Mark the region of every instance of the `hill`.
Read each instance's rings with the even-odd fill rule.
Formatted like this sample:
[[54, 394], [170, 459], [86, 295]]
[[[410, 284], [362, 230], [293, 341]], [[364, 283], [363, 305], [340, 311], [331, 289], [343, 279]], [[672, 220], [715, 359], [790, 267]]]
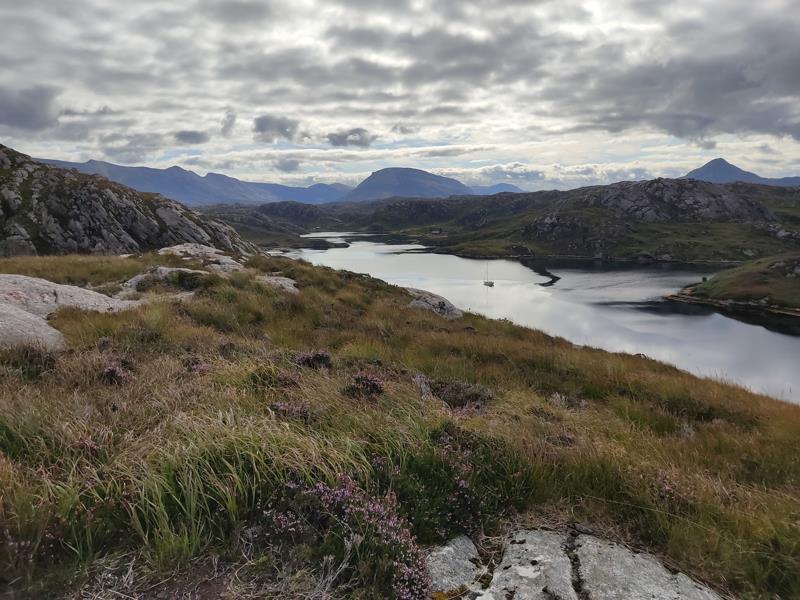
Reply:
[[[800, 193], [796, 189], [739, 183], [722, 185], [686, 179], [661, 179], [642, 182], [629, 182], [571, 190], [483, 196], [454, 196], [446, 199], [396, 198], [378, 201], [319, 206], [312, 217], [304, 211], [282, 209], [280, 205], [267, 205], [258, 209], [243, 207], [236, 210], [239, 222], [246, 221], [258, 212], [260, 218], [272, 218], [306, 233], [318, 228], [330, 230], [386, 232], [410, 236], [439, 251], [471, 256], [561, 255], [582, 258], [683, 261], [739, 261], [793, 250], [800, 247]], [[259, 242], [269, 243], [269, 233], [263, 230]]]
[[[570, 539], [585, 540], [587, 532], [657, 554], [669, 565], [743, 599], [796, 598], [800, 592], [800, 529], [797, 525], [800, 409], [722, 382], [699, 378], [646, 358], [579, 347], [539, 332], [470, 314], [448, 319], [421, 308], [407, 291], [370, 278], [276, 257], [233, 257], [239, 269], [223, 277], [199, 258], [183, 264], [194, 270], [155, 280], [167, 256], [151, 253], [129, 257], [66, 256], [0, 259], [0, 272], [108, 290], [129, 288], [130, 304], [101, 312], [62, 306], [48, 321], [63, 339], [64, 351], [0, 344], [0, 587], [15, 597], [48, 598], [251, 598], [430, 598], [425, 562], [426, 548], [468, 534], [497, 565], [495, 583], [507, 572], [538, 573], [537, 562], [567, 573], [565, 599], [584, 591], [597, 582], [609, 589], [621, 575], [618, 559], [611, 577], [574, 546], [565, 546], [582, 561], [559, 551]], [[557, 530], [559, 566], [534, 553], [523, 564], [498, 560], [524, 548], [517, 534], [503, 545], [501, 534], [541, 525]], [[132, 290], [125, 280], [142, 271], [148, 275]], [[695, 591], [685, 598], [715, 598]]]
[[87, 175], [37, 162], [27, 156], [0, 145], [0, 255], [84, 253], [116, 254], [139, 252], [185, 242], [194, 242], [232, 251], [245, 251], [251, 248], [233, 229], [184, 207], [178, 203], [158, 195], [142, 193], [95, 175]]
[[729, 183], [740, 182], [776, 186], [800, 186], [800, 177], [770, 178], [762, 177], [756, 174], [742, 169], [732, 164], [721, 158], [717, 158], [709, 162], [703, 166], [688, 173], [685, 178], [693, 179], [715, 183]]
[[707, 301], [716, 305], [723, 305], [730, 309], [783, 312], [800, 316], [800, 251], [788, 254], [776, 256], [748, 262], [739, 267], [719, 272], [705, 282], [683, 290], [686, 299], [701, 302]]
[[165, 169], [121, 166], [106, 162], [93, 160], [81, 163], [44, 159], [37, 159], [41, 162], [67, 169], [75, 169], [82, 173], [97, 174], [142, 192], [157, 193], [190, 205], [209, 205], [221, 203], [241, 203], [256, 204], [290, 200], [308, 203], [324, 203], [338, 200], [350, 191], [349, 187], [339, 184], [316, 184], [309, 187], [293, 187], [276, 184], [243, 181], [214, 172], [203, 176], [176, 166]]
[[373, 173], [345, 196], [342, 200], [348, 202], [354, 202], [395, 197], [407, 197], [440, 198], [456, 195], [462, 195], [473, 194], [472, 190], [455, 179], [439, 176], [419, 169], [401, 168], [386, 168]]

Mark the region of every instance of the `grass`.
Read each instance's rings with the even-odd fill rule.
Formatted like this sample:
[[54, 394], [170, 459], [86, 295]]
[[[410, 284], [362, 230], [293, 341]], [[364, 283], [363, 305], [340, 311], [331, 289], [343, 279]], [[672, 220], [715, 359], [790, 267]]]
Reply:
[[[800, 596], [800, 467], [795, 444], [800, 435], [800, 408], [713, 381], [700, 379], [652, 360], [575, 346], [542, 333], [472, 315], [453, 322], [409, 308], [403, 291], [376, 280], [277, 258], [252, 258], [248, 271], [230, 279], [212, 278], [190, 299], [155, 302], [115, 315], [62, 310], [50, 320], [68, 339], [68, 351], [55, 355], [25, 348], [0, 352], [0, 585], [38, 597], [77, 596], [112, 585], [149, 588], [200, 568], [216, 556], [235, 595], [331, 588], [351, 598], [401, 597], [419, 570], [417, 545], [403, 532], [412, 531], [420, 544], [435, 544], [457, 533], [494, 534], [512, 521], [590, 522], [608, 535], [662, 555], [673, 566], [743, 598], [792, 598]], [[129, 276], [128, 264], [148, 265], [150, 257], [116, 260], [64, 257], [0, 261], [0, 272], [25, 272], [47, 278], [109, 286]], [[259, 285], [254, 276], [274, 270], [297, 280], [301, 293], [293, 297]], [[305, 360], [309, 352], [324, 350], [332, 362]], [[111, 381], [102, 374], [112, 364], [122, 375]], [[352, 393], [354, 383], [369, 382], [368, 393]], [[136, 582], [123, 585], [130, 564]], [[386, 518], [366, 516], [367, 504]]]
[[800, 253], [780, 255], [747, 263], [737, 268], [718, 273], [705, 282], [693, 288], [693, 295], [714, 300], [755, 301], [765, 298], [770, 305], [794, 308], [800, 308]]

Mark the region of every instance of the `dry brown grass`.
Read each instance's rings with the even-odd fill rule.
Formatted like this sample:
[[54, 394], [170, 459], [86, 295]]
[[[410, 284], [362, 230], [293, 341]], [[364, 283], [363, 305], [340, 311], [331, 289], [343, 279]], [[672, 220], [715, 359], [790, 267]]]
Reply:
[[[259, 557], [240, 558], [239, 532], [256, 518], [253, 507], [292, 477], [329, 482], [346, 472], [377, 493], [394, 489], [418, 536], [429, 542], [464, 526], [447, 520], [438, 507], [446, 506], [454, 466], [441, 460], [440, 432], [450, 432], [462, 457], [453, 460], [470, 464], [470, 484], [477, 497], [466, 513], [487, 534], [520, 517], [592, 523], [628, 542], [661, 554], [674, 566], [746, 598], [796, 597], [800, 592], [800, 462], [795, 445], [800, 436], [800, 409], [726, 384], [698, 378], [651, 360], [577, 347], [537, 332], [471, 315], [452, 323], [407, 307], [404, 292], [372, 279], [342, 275], [301, 263], [265, 258], [251, 264], [258, 271], [278, 270], [298, 280], [302, 293], [295, 298], [258, 286], [249, 274], [215, 284], [190, 300], [160, 302], [115, 315], [62, 311], [52, 321], [68, 338], [69, 350], [31, 371], [7, 353], [0, 364], [0, 527], [0, 561], [7, 586], [39, 585], [39, 593], [68, 575], [135, 552], [145, 574], [152, 578], [211, 553], [221, 553], [229, 564], [249, 564]], [[491, 391], [491, 400], [475, 410], [450, 408], [414, 383], [418, 374], [437, 380], [476, 383]], [[383, 379], [386, 392], [370, 400], [349, 398], [344, 392], [354, 373], [366, 370]], [[303, 369], [294, 362], [294, 352], [325, 348], [334, 356], [332, 370]], [[120, 386], [104, 382], [100, 373], [111, 363], [121, 365], [128, 376]], [[292, 419], [270, 407], [277, 403], [307, 407], [308, 418]], [[63, 270], [55, 257], [29, 271], [44, 276]], [[387, 471], [377, 466], [376, 456], [395, 466]], [[280, 567], [269, 570], [274, 584]]]

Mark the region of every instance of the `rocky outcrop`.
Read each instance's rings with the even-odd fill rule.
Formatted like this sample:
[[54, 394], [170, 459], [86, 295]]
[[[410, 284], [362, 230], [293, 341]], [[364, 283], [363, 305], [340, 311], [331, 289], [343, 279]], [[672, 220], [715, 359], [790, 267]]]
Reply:
[[466, 598], [486, 600], [591, 600], [721, 600], [719, 595], [682, 574], [669, 572], [653, 555], [634, 552], [623, 546], [591, 536], [539, 530], [517, 532], [506, 539], [502, 559], [494, 568], [490, 578], [481, 578], [483, 585], [476, 581], [482, 571], [476, 553], [471, 553], [470, 542], [458, 537], [449, 544], [430, 553], [428, 561], [434, 592], [445, 594], [466, 591]]
[[431, 311], [449, 320], [457, 319], [463, 317], [463, 312], [446, 299], [441, 296], [422, 290], [411, 288], [404, 288], [415, 298], [407, 305], [411, 308], [419, 308]]
[[234, 258], [229, 256], [219, 249], [211, 246], [195, 243], [185, 243], [160, 249], [158, 254], [179, 256], [187, 260], [195, 260], [199, 261], [210, 270], [222, 273], [229, 273], [241, 270], [244, 268], [243, 264]]
[[296, 286], [297, 282], [290, 278], [274, 275], [264, 275], [256, 278], [256, 280], [271, 288], [292, 294], [299, 294], [299, 290]]
[[74, 286], [57, 284], [46, 280], [27, 276], [0, 274], [0, 303], [14, 306], [31, 314], [44, 318], [61, 308], [72, 307], [87, 310], [103, 312], [114, 312], [135, 307], [139, 303], [132, 301], [115, 299], [93, 291]]
[[467, 536], [460, 536], [450, 541], [447, 545], [432, 550], [427, 557], [426, 561], [432, 584], [433, 589], [439, 591], [454, 591], [472, 584], [486, 571], [480, 565], [481, 560], [477, 549], [472, 541]]
[[77, 253], [116, 254], [137, 253], [186, 242], [191, 242], [217, 247], [230, 252], [245, 253], [253, 251], [253, 246], [246, 242], [230, 227], [202, 216], [178, 203], [158, 195], [141, 193], [96, 175], [86, 175], [70, 170], [45, 165], [0, 144], [0, 256]]
[[599, 188], [589, 188], [583, 196], [571, 202], [572, 207], [608, 209], [629, 220], [644, 222], [737, 221], [754, 223], [776, 221], [775, 217], [763, 204], [728, 187], [702, 181], [673, 179], [656, 179], [651, 181], [623, 182]]
[[19, 346], [38, 346], [50, 350], [59, 350], [63, 348], [64, 342], [62, 334], [47, 323], [46, 319], [28, 312], [16, 306], [0, 302], [0, 348]]
[[168, 283], [175, 279], [185, 280], [190, 279], [196, 280], [201, 277], [208, 275], [208, 271], [192, 269], [157, 266], [135, 276], [124, 283], [122, 287], [124, 292], [131, 292], [142, 291], [156, 283]]

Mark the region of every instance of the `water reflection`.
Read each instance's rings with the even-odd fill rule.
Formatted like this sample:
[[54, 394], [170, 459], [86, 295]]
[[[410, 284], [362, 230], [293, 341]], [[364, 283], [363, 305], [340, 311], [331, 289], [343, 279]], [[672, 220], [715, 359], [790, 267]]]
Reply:
[[[664, 296], [700, 279], [702, 273], [688, 270], [656, 268], [609, 270], [589, 268], [550, 268], [551, 274], [561, 279], [549, 287], [541, 285], [551, 281], [551, 277], [537, 273], [517, 262], [505, 260], [489, 261], [489, 276], [495, 283], [493, 289], [482, 285], [487, 262], [421, 252], [424, 248], [414, 245], [389, 245], [353, 239], [349, 247], [324, 250], [303, 250], [293, 253], [315, 264], [369, 274], [397, 285], [420, 288], [442, 295], [461, 308], [495, 318], [503, 318], [565, 338], [575, 343], [621, 352], [641, 353], [700, 375], [724, 379], [779, 398], [800, 402], [800, 371], [797, 358], [800, 354], [800, 338], [773, 332], [759, 326], [747, 324], [704, 309], [677, 307], [660, 299]], [[315, 237], [333, 237], [337, 234], [326, 233]]]

